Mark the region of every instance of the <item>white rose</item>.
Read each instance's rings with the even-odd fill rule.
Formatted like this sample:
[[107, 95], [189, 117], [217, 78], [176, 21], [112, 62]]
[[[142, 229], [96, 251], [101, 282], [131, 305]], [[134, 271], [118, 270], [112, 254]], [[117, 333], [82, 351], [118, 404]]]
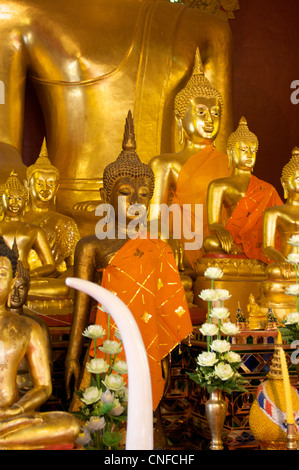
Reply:
[[117, 341], [106, 340], [103, 342], [103, 346], [99, 347], [100, 350], [105, 353], [110, 354], [117, 354], [122, 351], [122, 349], [121, 344]]
[[225, 319], [229, 317], [230, 313], [228, 309], [224, 307], [213, 307], [211, 311], [211, 315], [213, 318], [217, 318], [219, 320]]
[[101, 337], [105, 336], [106, 332], [101, 325], [90, 325], [84, 330], [83, 335], [89, 338], [95, 339], [99, 338], [103, 338]]
[[95, 403], [100, 400], [101, 394], [101, 389], [100, 391], [97, 387], [93, 386], [94, 387], [90, 387], [84, 390], [83, 395], [81, 399], [87, 405]]
[[202, 352], [197, 358], [197, 362], [199, 366], [207, 367], [211, 367], [218, 362], [218, 360], [216, 356], [216, 353], [212, 352]]
[[230, 365], [222, 362], [221, 362], [215, 366], [215, 373], [221, 380], [225, 381], [231, 378], [234, 374], [234, 373]]
[[214, 340], [211, 345], [211, 348], [215, 351], [220, 353], [224, 353], [229, 351], [230, 349], [230, 344], [228, 341], [224, 340]]
[[205, 301], [214, 301], [218, 300], [218, 297], [217, 290], [213, 289], [203, 289], [199, 295], [200, 298]]
[[223, 271], [220, 269], [216, 267], [208, 267], [204, 273], [204, 276], [213, 279], [220, 279], [223, 275]]
[[200, 328], [200, 332], [205, 336], [212, 336], [217, 335], [218, 331], [218, 326], [212, 323], [203, 323]]
[[288, 241], [288, 242], [290, 245], [299, 247], [299, 235], [293, 235]]
[[236, 324], [230, 322], [226, 322], [221, 325], [221, 329], [222, 333], [229, 336], [233, 336], [238, 334], [239, 333], [239, 329]]
[[291, 312], [293, 313], [288, 314], [287, 318], [286, 316], [285, 324], [295, 324], [299, 323], [299, 313], [297, 312]]
[[241, 362], [241, 356], [233, 351], [229, 351], [226, 356], [227, 361], [231, 363], [236, 363]]
[[293, 296], [299, 295], [299, 285], [297, 284], [292, 284], [286, 289], [285, 293], [288, 295], [295, 295]]
[[120, 375], [115, 374], [111, 374], [107, 376], [106, 376], [103, 382], [103, 383], [108, 389], [116, 391], [122, 389], [124, 386], [125, 385], [123, 379]]
[[116, 361], [113, 367], [112, 366], [113, 370], [122, 375], [125, 374], [127, 374], [128, 370], [126, 361], [119, 360], [117, 361]]
[[299, 254], [295, 253], [290, 253], [287, 257], [287, 261], [290, 263], [297, 264], [299, 263]]
[[224, 289], [216, 289], [218, 298], [218, 300], [228, 300], [231, 296], [231, 295], [228, 290]]
[[91, 359], [89, 363], [88, 362], [86, 366], [87, 370], [91, 373], [98, 374], [104, 373], [108, 370], [109, 366], [104, 359], [100, 358], [93, 358], [95, 359]]

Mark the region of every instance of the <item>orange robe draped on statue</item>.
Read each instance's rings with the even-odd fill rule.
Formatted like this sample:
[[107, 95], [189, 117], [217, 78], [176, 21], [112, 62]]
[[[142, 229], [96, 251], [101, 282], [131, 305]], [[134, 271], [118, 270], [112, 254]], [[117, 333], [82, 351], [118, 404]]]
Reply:
[[[207, 210], [206, 202], [208, 185], [213, 180], [217, 178], [230, 176], [230, 172], [228, 168], [228, 160], [227, 155], [220, 152], [211, 145], [209, 145], [188, 159], [182, 167], [178, 176], [175, 193], [173, 194], [172, 203], [178, 203], [182, 209], [184, 204], [191, 204], [191, 211], [185, 211], [184, 216], [188, 220], [185, 220], [193, 233], [196, 226], [202, 226], [202, 230], [201, 245], [203, 239], [208, 235]], [[199, 256], [201, 255], [200, 247], [194, 250], [188, 249], [184, 252], [192, 267]], [[196, 217], [197, 212], [195, 208], [195, 204], [203, 204], [203, 209], [202, 216]], [[183, 229], [182, 231], [181, 242], [185, 245], [188, 239], [183, 236]]]
[[[168, 244], [160, 240], [138, 237], [130, 240], [116, 253], [104, 271], [101, 286], [113, 292], [126, 304], [133, 314], [141, 333], [147, 353], [152, 383], [153, 403], [153, 410], [157, 407], [162, 397], [165, 382], [162, 376], [161, 360], [185, 338], [192, 332], [192, 325], [183, 286], [182, 286], [172, 251]], [[107, 327], [107, 314], [98, 308], [97, 312], [96, 323]], [[124, 351], [116, 357], [124, 359]], [[89, 354], [94, 355], [92, 345]], [[115, 326], [111, 319], [112, 332]]]
[[[236, 244], [241, 246], [242, 250], [249, 259], [258, 259], [268, 264], [270, 260], [263, 255], [263, 219], [264, 211], [269, 207], [275, 206], [283, 204], [275, 188], [270, 184], [259, 179], [253, 175], [251, 176], [248, 187], [245, 195], [237, 204], [231, 216], [226, 223], [225, 227], [231, 234]], [[276, 243], [279, 244], [278, 238]]]

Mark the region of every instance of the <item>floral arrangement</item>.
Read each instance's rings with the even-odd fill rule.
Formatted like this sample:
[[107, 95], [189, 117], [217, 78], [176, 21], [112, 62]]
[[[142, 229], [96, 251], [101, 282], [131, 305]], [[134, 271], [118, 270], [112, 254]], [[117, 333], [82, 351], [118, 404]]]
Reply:
[[291, 295], [295, 297], [296, 308], [296, 312], [290, 313], [282, 322], [284, 326], [279, 328], [281, 333], [283, 341], [293, 342], [291, 341], [299, 340], [299, 286], [298, 282], [299, 266], [299, 235], [293, 235], [288, 241], [288, 243], [296, 248], [295, 252], [289, 254], [287, 258], [287, 262], [294, 265], [295, 275], [296, 282], [289, 285], [285, 292], [287, 295]]
[[[91, 325], [84, 331], [83, 335], [88, 338], [94, 341], [94, 349], [95, 353], [94, 357], [87, 363], [86, 367], [91, 376], [90, 387], [75, 392], [82, 403], [78, 411], [74, 413], [80, 421], [84, 423], [79, 436], [76, 442], [88, 449], [120, 449], [124, 440], [124, 435], [125, 425], [127, 418], [127, 400], [128, 392], [126, 383], [127, 367], [126, 362], [116, 358], [122, 349], [122, 342], [117, 329], [114, 333], [116, 340], [110, 340], [110, 314], [108, 314], [108, 320], [107, 337], [103, 341], [102, 346], [97, 347], [97, 339], [106, 337], [106, 332], [101, 325]], [[97, 348], [103, 353], [104, 357], [97, 357]]]
[[[213, 390], [218, 389], [230, 393], [234, 390], [237, 391], [246, 391], [245, 384], [247, 382], [238, 371], [242, 362], [240, 355], [231, 350], [230, 337], [239, 333], [239, 329], [236, 324], [229, 321], [230, 312], [222, 303], [231, 297], [230, 293], [225, 289], [214, 289], [214, 284], [215, 280], [220, 279], [223, 274], [222, 270], [216, 267], [208, 267], [203, 275], [211, 279], [211, 289], [205, 289], [200, 292], [199, 297], [208, 303], [207, 319], [205, 323], [201, 325], [200, 332], [206, 337], [207, 345], [207, 350], [200, 353], [196, 360], [197, 363], [195, 372], [189, 373], [190, 378], [203, 387], [205, 387], [209, 393]], [[216, 301], [219, 306], [214, 307]]]

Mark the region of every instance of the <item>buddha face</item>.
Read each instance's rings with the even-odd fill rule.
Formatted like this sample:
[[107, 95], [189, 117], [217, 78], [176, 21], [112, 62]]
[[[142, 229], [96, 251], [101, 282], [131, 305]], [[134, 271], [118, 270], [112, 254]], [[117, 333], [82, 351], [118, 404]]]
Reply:
[[57, 191], [58, 187], [58, 178], [55, 172], [53, 171], [38, 170], [34, 172], [29, 181], [29, 187], [31, 195], [34, 201], [37, 202], [47, 203], [51, 201], [54, 197]]
[[[151, 193], [151, 181], [147, 178], [142, 177], [138, 178], [124, 177], [120, 177], [115, 183], [112, 189], [109, 202], [113, 207], [115, 211], [116, 220], [126, 221], [126, 224], [140, 216], [141, 213], [146, 216], [150, 201]], [[136, 212], [132, 206], [136, 204], [140, 206]]]
[[182, 126], [189, 140], [196, 144], [209, 144], [215, 139], [219, 131], [221, 119], [221, 109], [219, 100], [215, 98], [196, 97], [192, 99], [187, 107], [185, 115], [182, 121]]
[[15, 309], [21, 308], [26, 302], [29, 289], [29, 287], [28, 282], [21, 278], [17, 278], [15, 281], [10, 298], [10, 306]]
[[7, 301], [6, 300], [8, 296], [11, 291], [13, 282], [12, 269], [11, 263], [9, 259], [6, 257], [1, 256], [0, 259], [0, 303], [2, 304]]
[[294, 171], [283, 186], [285, 190], [286, 190], [288, 194], [299, 194], [299, 169]]
[[254, 167], [256, 159], [257, 146], [256, 142], [252, 141], [241, 141], [237, 142], [234, 148], [231, 153], [232, 162], [234, 167], [244, 171], [252, 171]]
[[26, 197], [24, 193], [25, 192], [18, 188], [9, 188], [4, 191], [3, 198], [2, 197], [4, 212], [5, 210], [6, 215], [12, 217], [17, 216], [21, 213], [25, 206], [26, 202]]

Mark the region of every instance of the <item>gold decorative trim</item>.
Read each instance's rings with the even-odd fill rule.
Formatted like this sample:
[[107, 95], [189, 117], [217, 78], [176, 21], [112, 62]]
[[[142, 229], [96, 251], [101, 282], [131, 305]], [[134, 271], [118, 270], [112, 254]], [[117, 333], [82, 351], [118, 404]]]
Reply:
[[221, 17], [225, 19], [235, 19], [234, 11], [239, 10], [240, 8], [238, 0], [170, 0], [171, 3], [179, 3], [191, 8], [198, 8], [209, 13], [211, 13]]

